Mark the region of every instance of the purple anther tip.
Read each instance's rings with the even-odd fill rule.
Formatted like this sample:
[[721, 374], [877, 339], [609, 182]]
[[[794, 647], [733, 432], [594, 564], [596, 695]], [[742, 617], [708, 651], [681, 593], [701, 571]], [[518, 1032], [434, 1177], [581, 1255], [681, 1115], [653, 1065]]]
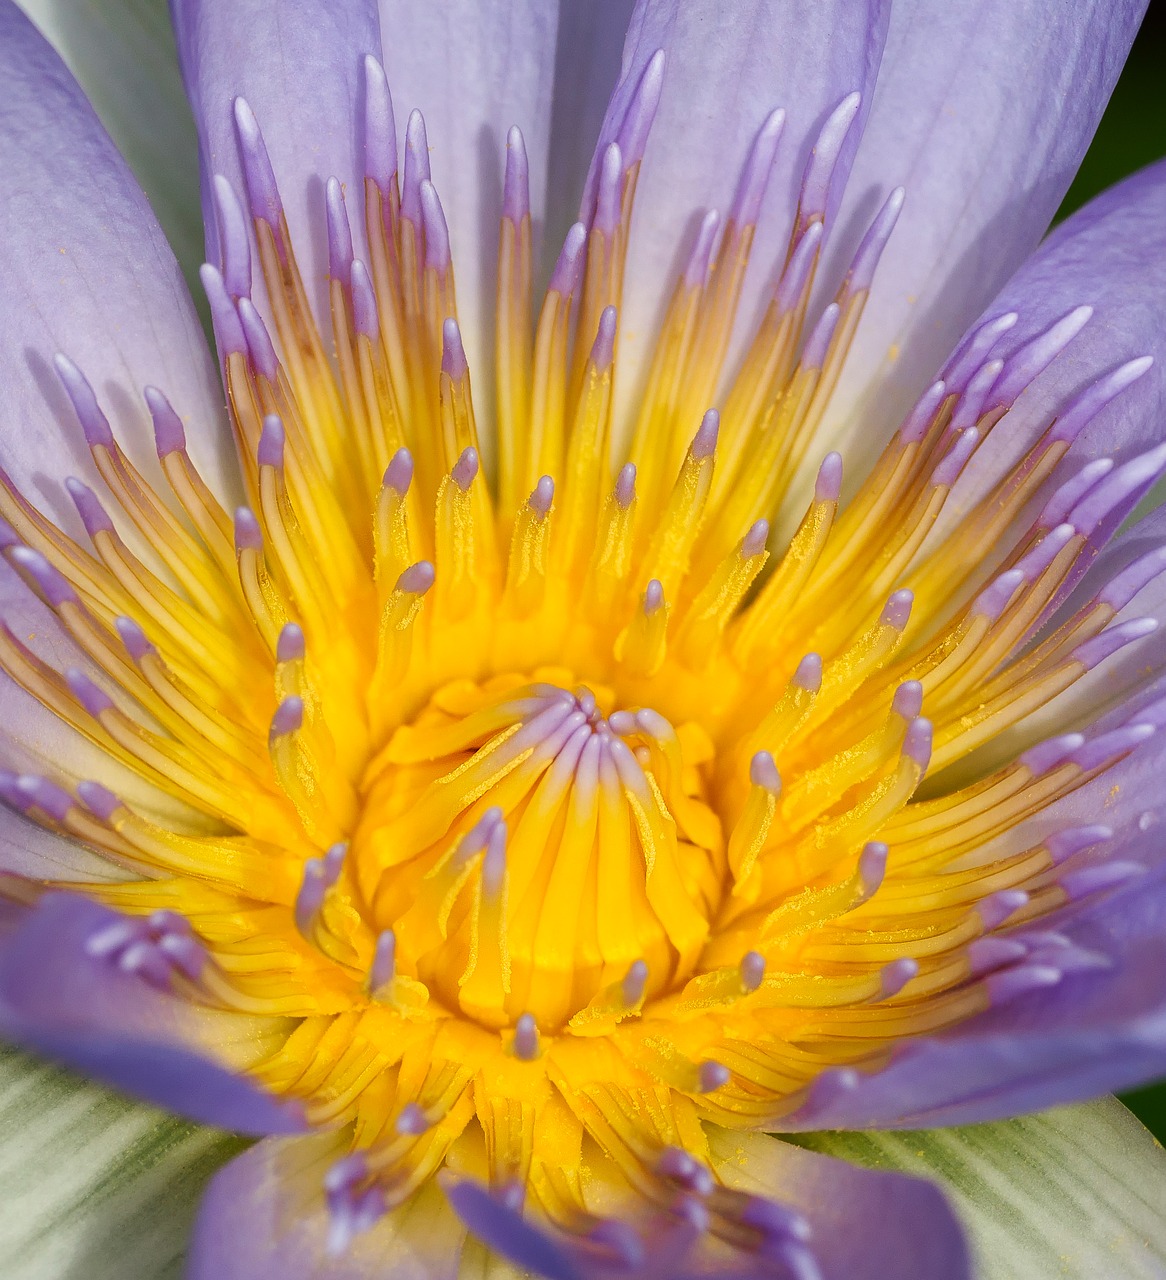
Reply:
[[658, 611], [664, 605], [664, 592], [662, 584], [658, 579], [652, 579], [647, 585], [642, 598], [642, 606], [644, 614], [650, 616]]
[[234, 102], [234, 120], [245, 184], [252, 216], [267, 221], [273, 229], [278, 229], [282, 208], [274, 173], [256, 117], [245, 99], [237, 97]]
[[792, 683], [798, 687], [810, 693], [817, 693], [821, 686], [823, 674], [823, 666], [821, 656], [816, 653], [808, 653], [801, 659], [792, 678]]
[[55, 609], [66, 603], [77, 601], [76, 594], [66, 578], [39, 553], [23, 545], [18, 545], [11, 549], [11, 558], [18, 567], [25, 570], [32, 578], [34, 583], [50, 606]]
[[203, 264], [199, 270], [199, 275], [209, 307], [214, 331], [221, 357], [224, 361], [233, 354], [247, 353], [247, 340], [234, 303], [226, 289], [222, 275], [217, 268], [210, 264]]
[[405, 149], [401, 212], [403, 216], [417, 226], [421, 226], [422, 214], [420, 199], [420, 185], [431, 178], [427, 136], [424, 119], [420, 111], [414, 109], [408, 117], [405, 134]]
[[825, 215], [835, 166], [847, 135], [857, 115], [861, 102], [861, 95], [855, 92], [843, 99], [827, 119], [821, 130], [807, 163], [803, 179], [800, 203], [803, 215]]
[[691, 290], [703, 285], [707, 277], [718, 230], [720, 225], [720, 214], [714, 209], [707, 212], [702, 220], [700, 228], [686, 267], [684, 278], [685, 286]]
[[744, 559], [752, 559], [762, 554], [766, 549], [770, 528], [769, 523], [765, 518], [755, 522], [747, 531], [742, 541], [741, 548], [741, 554]]
[[115, 627], [125, 648], [134, 662], [139, 663], [155, 651], [139, 624], [134, 620], [126, 616], [119, 616], [115, 621]]
[[977, 423], [984, 409], [989, 394], [997, 382], [1004, 367], [1004, 362], [997, 359], [987, 362], [977, 370], [960, 397], [953, 412], [950, 428], [953, 432], [962, 432]]
[[442, 327], [442, 372], [448, 375], [452, 380], [457, 381], [466, 376], [468, 369], [468, 362], [466, 357], [458, 323], [453, 317], [446, 317]]
[[425, 237], [425, 265], [441, 273], [447, 272], [452, 264], [451, 248], [447, 220], [437, 192], [432, 182], [427, 179], [421, 182], [419, 191], [422, 221]]
[[816, 502], [837, 502], [840, 496], [843, 476], [843, 462], [841, 454], [837, 452], [831, 452], [824, 458], [817, 475], [814, 494]]
[[1080, 851], [1111, 839], [1114, 833], [1112, 828], [1099, 824], [1093, 824], [1069, 828], [1050, 835], [1045, 838], [1044, 843], [1054, 864], [1061, 864]]
[[1129, 751], [1156, 735], [1156, 726], [1151, 723], [1135, 723], [1125, 725], [1086, 741], [1082, 746], [1073, 752], [1070, 760], [1079, 768], [1088, 772], [1109, 763], [1121, 755]]
[[1061, 887], [1071, 901], [1078, 901], [1088, 896], [1116, 887], [1144, 873], [1145, 867], [1140, 863], [1123, 860], [1115, 860], [1064, 874], [1060, 879]]
[[989, 974], [983, 981], [993, 1006], [998, 1006], [1037, 990], [1057, 985], [1062, 977], [1061, 971], [1049, 965], [1020, 965]]
[[881, 971], [880, 978], [882, 998], [890, 998], [900, 993], [907, 983], [919, 974], [919, 962], [913, 958], [901, 957], [885, 965]]
[[38, 775], [25, 774], [17, 776], [16, 783], [17, 791], [29, 805], [34, 805], [51, 818], [59, 823], [64, 821], [73, 805], [73, 800], [69, 793], [48, 778]]
[[905, 198], [905, 189], [899, 186], [891, 192], [865, 234], [853, 259], [847, 280], [848, 288], [852, 293], [868, 289], [872, 282], [877, 265], [894, 229], [902, 209]]
[[880, 617], [880, 622], [897, 630], [903, 630], [909, 619], [913, 603], [913, 593], [907, 589], [902, 589], [895, 592], [889, 597]]
[[621, 995], [624, 1002], [628, 1007], [637, 1005], [643, 998], [649, 973], [648, 967], [644, 959], [638, 959], [631, 964], [621, 984]]
[[278, 376], [278, 358], [270, 336], [261, 316], [249, 298], [241, 298], [237, 305], [237, 314], [245, 339], [247, 355], [253, 368], [269, 382], [274, 383]]
[[932, 472], [931, 483], [938, 487], [950, 487], [955, 483], [979, 443], [980, 433], [977, 428], [969, 427], [959, 433], [948, 452]]
[[389, 85], [382, 65], [373, 55], [366, 55], [363, 63], [365, 88], [364, 130], [365, 174], [376, 183], [383, 195], [387, 195], [397, 168], [397, 150], [395, 121]]
[[867, 895], [874, 894], [884, 879], [889, 851], [888, 846], [881, 842], [868, 842], [863, 848], [859, 856], [858, 869], [859, 877]]
[[431, 1127], [428, 1119], [422, 1108], [415, 1102], [409, 1102], [400, 1112], [395, 1123], [395, 1127], [398, 1133], [407, 1136], [418, 1136], [425, 1132]]
[[892, 701], [892, 709], [894, 713], [909, 721], [917, 718], [921, 712], [923, 697], [923, 686], [919, 681], [911, 680], [900, 684], [897, 688]]
[[113, 792], [98, 782], [86, 780], [78, 783], [76, 788], [78, 796], [88, 809], [101, 821], [108, 822], [116, 811], [122, 807], [122, 802]]
[[385, 486], [392, 489], [399, 495], [403, 497], [408, 491], [414, 475], [414, 462], [410, 451], [406, 448], [401, 448], [393, 456], [384, 474], [383, 481]]
[[598, 372], [602, 373], [610, 367], [614, 358], [617, 323], [617, 309], [613, 306], [607, 306], [601, 314], [596, 336], [592, 346], [590, 360]]
[[1085, 737], [1078, 732], [1051, 738], [1035, 745], [1019, 757], [1018, 764], [1026, 768], [1035, 776], [1039, 776], [1067, 760], [1085, 744]]
[[704, 415], [690, 447], [691, 458], [695, 461], [701, 461], [707, 458], [711, 458], [715, 452], [719, 433], [719, 411], [710, 408]]
[[294, 695], [286, 698], [280, 703], [270, 723], [269, 738], [274, 739], [298, 732], [302, 727], [304, 715], [304, 706], [303, 699]]
[[777, 284], [774, 295], [779, 311], [784, 314], [791, 312], [803, 297], [811, 278], [813, 268], [819, 253], [824, 233], [824, 227], [821, 221], [815, 221], [808, 226], [798, 240]]
[[931, 723], [927, 718], [917, 717], [908, 727], [905, 735], [902, 754], [913, 761], [922, 771], [926, 770], [931, 758], [933, 732]]
[[534, 1017], [529, 1013], [524, 1013], [516, 1020], [513, 1043], [514, 1053], [517, 1058], [524, 1061], [534, 1061], [539, 1055], [539, 1033]]
[[546, 516], [549, 512], [554, 498], [554, 482], [551, 476], [545, 474], [538, 481], [528, 500], [527, 504], [531, 511], [540, 516]]
[[248, 507], [237, 507], [234, 513], [234, 543], [237, 554], [245, 550], [249, 550], [261, 552], [263, 548], [263, 539], [257, 519]]
[[342, 872], [344, 863], [349, 847], [347, 842], [341, 841], [330, 846], [323, 859], [323, 875], [325, 883], [330, 887], [336, 884]]
[[699, 1080], [698, 1091], [703, 1094], [711, 1093], [727, 1084], [732, 1075], [722, 1063], [711, 1060], [706, 1060], [700, 1064], [698, 1075]]
[[13, 528], [7, 521], [0, 519], [0, 551], [5, 551], [22, 545], [19, 536]]
[[761, 985], [764, 978], [766, 967], [764, 956], [756, 950], [750, 950], [741, 959], [739, 969], [741, 984], [745, 991], [750, 993], [757, 990]]
[[1098, 635], [1076, 647], [1071, 654], [1073, 660], [1080, 663], [1089, 671], [1126, 646], [1151, 634], [1158, 629], [1158, 621], [1151, 617], [1141, 617], [1107, 628]]
[[1026, 958], [1027, 948], [1023, 943], [1011, 939], [986, 936], [976, 939], [968, 945], [966, 952], [972, 976], [979, 976]]
[[91, 540], [101, 533], [114, 533], [114, 525], [94, 492], [80, 480], [70, 476], [65, 479], [65, 486]]
[[553, 292], [565, 297], [574, 293], [581, 276], [587, 237], [587, 227], [581, 222], [575, 222], [567, 231], [564, 242], [548, 284], [548, 293]]
[[1166, 546], [1160, 546], [1133, 561], [1111, 579], [1098, 594], [1098, 600], [1117, 611], [1123, 608], [1149, 583], [1166, 571]]
[[272, 414], [264, 418], [258, 449], [258, 463], [260, 467], [267, 466], [282, 469], [284, 461], [285, 431], [282, 421], [278, 415]]
[[529, 164], [523, 134], [516, 124], [509, 129], [507, 136], [502, 216], [517, 226], [530, 213], [529, 186]]
[[993, 390], [990, 407], [1011, 405], [1024, 389], [1038, 376], [1081, 330], [1093, 315], [1093, 307], [1086, 305], [1077, 307], [1059, 319], [1047, 329], [1024, 344], [1008, 358], [1005, 369]]
[[1088, 422], [1122, 391], [1144, 375], [1154, 363], [1153, 356], [1144, 356], [1127, 362], [1087, 387], [1080, 394], [1073, 398], [1059, 415], [1051, 433], [1051, 439], [1071, 442]]
[[981, 901], [977, 908], [986, 932], [993, 930], [1028, 903], [1029, 895], [1025, 890], [1012, 889], [997, 891]]
[[626, 736], [636, 732], [639, 727], [635, 716], [631, 711], [622, 709], [611, 713], [607, 719], [609, 725], [613, 732], [622, 736]]
[[399, 577], [395, 588], [405, 594], [418, 595], [423, 595], [432, 587], [435, 580], [435, 570], [433, 564], [427, 560], [422, 560], [406, 568]]
[[608, 236], [612, 235], [620, 219], [624, 164], [622, 151], [619, 145], [613, 141], [604, 151], [601, 165], [595, 216], [593, 224], [594, 229]]
[[781, 788], [781, 779], [774, 758], [770, 752], [762, 750], [754, 754], [750, 762], [749, 775], [751, 784], [758, 787], [762, 787], [772, 795], [779, 795]]
[[479, 467], [479, 457], [476, 449], [468, 446], [461, 454], [451, 470], [451, 478], [456, 486], [464, 492], [468, 490], [478, 473]]
[[277, 662], [284, 663], [303, 660], [306, 652], [305, 637], [302, 628], [294, 622], [287, 622], [281, 630], [277, 642]]
[[642, 158], [650, 131], [659, 103], [663, 85], [666, 62], [666, 52], [659, 48], [647, 62], [620, 126], [617, 140], [629, 167]]
[[801, 367], [809, 369], [821, 369], [827, 356], [841, 313], [840, 304], [832, 303], [824, 309], [806, 340], [800, 359]]
[[378, 935], [374, 948], [374, 953], [368, 976], [368, 990], [374, 994], [391, 982], [395, 974], [395, 934], [391, 929], [383, 931]]
[[786, 118], [785, 110], [779, 108], [770, 113], [761, 126], [749, 151], [730, 212], [730, 218], [738, 227], [754, 225], [757, 221], [762, 201]]
[[481, 869], [481, 884], [483, 893], [489, 898], [496, 898], [503, 888], [507, 866], [506, 853], [508, 830], [506, 822], [501, 819], [490, 828]]
[[998, 619], [1010, 603], [1017, 591], [1027, 581], [1027, 576], [1021, 568], [1014, 568], [1000, 575], [989, 584], [974, 601], [972, 607], [973, 612], [991, 621]]
[[108, 421], [101, 409], [91, 385], [76, 365], [65, 355], [59, 353], [52, 359], [57, 375], [71, 402], [88, 444], [92, 447], [112, 447], [113, 435]]
[[115, 707], [112, 699], [91, 680], [86, 674], [76, 667], [68, 667], [65, 672], [66, 681], [74, 696], [89, 715], [96, 718]]
[[294, 918], [297, 929], [303, 934], [307, 934], [317, 913], [322, 905], [328, 888], [325, 879], [323, 862], [317, 858], [310, 858], [304, 862], [301, 883], [294, 906]]
[[923, 438], [935, 415], [948, 393], [948, 388], [943, 380], [935, 382], [924, 392], [899, 430], [900, 441], [904, 443], [917, 442]]
[[163, 458], [173, 452], [184, 450], [186, 446], [185, 432], [181, 420], [163, 393], [153, 386], [146, 386], [143, 393], [153, 424], [156, 450], [159, 457]]
[[963, 392], [969, 380], [1005, 334], [1013, 328], [1018, 320], [1017, 312], [1009, 312], [993, 318], [978, 327], [959, 346], [944, 368], [943, 377], [951, 393], [958, 394]]
[[225, 176], [217, 173], [212, 180], [212, 191], [219, 242], [222, 275], [228, 294], [234, 298], [249, 295], [251, 287], [252, 271], [249, 229], [246, 215], [233, 186]]
[[635, 499], [636, 493], [635, 485], [636, 479], [636, 466], [630, 462], [623, 465], [619, 471], [614, 489], [614, 498], [617, 505], [623, 510], [627, 510]]
[[371, 340], [375, 340], [379, 334], [379, 315], [374, 284], [367, 267], [361, 259], [354, 259], [350, 271], [350, 286], [352, 301], [354, 323], [357, 333]]
[[353, 245], [342, 185], [336, 177], [330, 177], [327, 182], [325, 192], [329, 272], [331, 278], [347, 284], [349, 267], [353, 257]]

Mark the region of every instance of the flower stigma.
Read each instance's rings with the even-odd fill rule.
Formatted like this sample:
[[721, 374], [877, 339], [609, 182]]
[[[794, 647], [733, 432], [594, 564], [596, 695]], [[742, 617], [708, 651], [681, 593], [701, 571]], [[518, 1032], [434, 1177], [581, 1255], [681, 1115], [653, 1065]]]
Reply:
[[[1015, 928], [1139, 871], [1130, 863], [1075, 870], [1072, 856], [1110, 837], [1104, 826], [1061, 828], [1020, 848], [991, 844], [1127, 755], [1159, 727], [1149, 711], [1103, 732], [1022, 741], [1026, 719], [1154, 625], [1115, 617], [1166, 564], [1157, 551], [1134, 562], [1071, 613], [1058, 612], [1094, 552], [1163, 471], [1166, 452], [1090, 464], [1050, 491], [1045, 482], [1082, 428], [1150, 364], [1131, 360], [1063, 404], [998, 488], [945, 525], [947, 497], [985, 439], [1090, 318], [1081, 306], [1002, 359], [1011, 312], [975, 329], [842, 505], [843, 459], [814, 443], [904, 196], [891, 193], [824, 307], [826, 216], [859, 96], [842, 100], [810, 147], [787, 252], [742, 359], [730, 361], [730, 337], [784, 114], [762, 121], [731, 202], [696, 227], [627, 430], [615, 411], [622, 277], [636, 187], [665, 70], [658, 53], [606, 132], [582, 204], [535, 310], [527, 158], [518, 128], [508, 134], [498, 261], [492, 405], [476, 398], [459, 322], [450, 240], [419, 112], [408, 117], [402, 162], [384, 69], [365, 60], [364, 190], [326, 184], [326, 324], [317, 322], [257, 119], [242, 99], [233, 108], [245, 190], [213, 179], [219, 261], [202, 272], [221, 360], [244, 506], [225, 506], [191, 460], [179, 405], [144, 387], [158, 459], [147, 475], [122, 449], [86, 376], [63, 354], [55, 360], [101, 484], [64, 480], [87, 540], [71, 537], [0, 474], [4, 556], [76, 646], [62, 671], [7, 625], [0, 632], [2, 669], [111, 761], [103, 781], [56, 772], [0, 775], [5, 803], [106, 856], [123, 878], [68, 886], [124, 914], [89, 938], [89, 956], [193, 1002], [265, 1020], [269, 1030], [243, 1068], [342, 1144], [323, 1181], [337, 1253], [439, 1175], [457, 1212], [485, 1243], [514, 1253], [533, 1221], [569, 1276], [642, 1259], [649, 1222], [664, 1260], [698, 1249], [739, 1251], [780, 1274], [815, 1275], [805, 1219], [729, 1186], [709, 1146], [709, 1128], [780, 1128], [885, 1063], [895, 1046], [1055, 982], [1083, 957], [1055, 934]], [[981, 752], [1007, 735], [1021, 747], [1002, 759]], [[617, 1186], [640, 1216], [608, 1210]]]

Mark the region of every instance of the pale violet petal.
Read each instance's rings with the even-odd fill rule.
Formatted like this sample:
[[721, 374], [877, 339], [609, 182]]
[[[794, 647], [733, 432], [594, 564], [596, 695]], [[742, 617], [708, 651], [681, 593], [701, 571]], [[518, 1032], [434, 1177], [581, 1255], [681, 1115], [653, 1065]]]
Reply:
[[142, 186], [191, 286], [197, 289], [197, 271], [204, 255], [198, 188], [197, 137], [178, 66], [167, 0], [19, 0], [20, 5], [63, 57]]
[[1093, 0], [1067, 6], [1052, 0], [996, 0], [966, 6], [939, 0], [896, 0], [871, 111], [839, 220], [852, 246], [879, 200], [896, 185], [906, 186], [905, 207], [878, 270], [873, 292], [828, 416], [821, 451], [851, 440], [870, 454], [932, 378], [960, 335], [1042, 238], [1093, 135], [1146, 6], [1142, 0]]
[[617, 418], [627, 429], [663, 309], [692, 243], [700, 217], [712, 207], [726, 216], [748, 151], [763, 123], [775, 108], [785, 109], [786, 121], [761, 209], [751, 268], [742, 299], [737, 351], [784, 251], [792, 222], [802, 171], [825, 118], [852, 92], [864, 94], [852, 138], [856, 138], [875, 77], [885, 31], [886, 7], [877, 0], [777, 3], [772, 0], [742, 0], [727, 6], [719, 0], [641, 0], [633, 14], [624, 53], [621, 77], [600, 143], [610, 142], [618, 130], [620, 114], [654, 53], [663, 48], [667, 59], [661, 98], [640, 174], [628, 251], [617, 377]]
[[479, 406], [493, 402], [493, 345], [495, 272], [507, 132], [515, 124], [522, 130], [529, 160], [532, 219], [541, 228], [546, 207], [547, 165], [559, 6], [540, 0], [518, 0], [505, 4], [460, 0], [438, 4], [419, 4], [411, 0], [379, 0], [383, 55], [399, 130], [403, 130], [410, 111], [420, 109], [426, 124], [433, 180], [448, 221], [456, 277], [458, 312]]

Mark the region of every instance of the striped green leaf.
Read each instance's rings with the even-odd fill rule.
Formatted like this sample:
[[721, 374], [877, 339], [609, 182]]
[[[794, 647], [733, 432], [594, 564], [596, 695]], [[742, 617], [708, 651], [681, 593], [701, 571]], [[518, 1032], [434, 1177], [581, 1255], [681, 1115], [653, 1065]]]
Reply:
[[1166, 1153], [1139, 1121], [1115, 1099], [1107, 1098], [1090, 1104], [1058, 1109], [1013, 1121], [932, 1131], [823, 1133], [798, 1138], [800, 1145], [871, 1167], [892, 1168], [936, 1180], [946, 1188], [971, 1234], [982, 1280], [1162, 1280], [1166, 1275]]

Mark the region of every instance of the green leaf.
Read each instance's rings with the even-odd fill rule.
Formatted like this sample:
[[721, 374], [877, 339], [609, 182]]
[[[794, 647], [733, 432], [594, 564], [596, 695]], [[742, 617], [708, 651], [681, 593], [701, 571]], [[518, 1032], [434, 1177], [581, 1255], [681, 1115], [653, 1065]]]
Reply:
[[5, 1280], [173, 1280], [181, 1276], [186, 1244], [202, 1189], [213, 1172], [247, 1145], [246, 1140], [180, 1120], [84, 1081], [62, 1069], [7, 1048], [0, 1048], [0, 1268]]
[[1012, 1121], [932, 1131], [822, 1133], [797, 1137], [798, 1145], [875, 1168], [891, 1168], [933, 1179], [945, 1187], [969, 1231], [983, 1280], [1128, 1280], [1166, 1276], [1166, 1152], [1135, 1117], [1115, 1099], [1107, 1098], [1090, 1104], [1054, 1110]]

